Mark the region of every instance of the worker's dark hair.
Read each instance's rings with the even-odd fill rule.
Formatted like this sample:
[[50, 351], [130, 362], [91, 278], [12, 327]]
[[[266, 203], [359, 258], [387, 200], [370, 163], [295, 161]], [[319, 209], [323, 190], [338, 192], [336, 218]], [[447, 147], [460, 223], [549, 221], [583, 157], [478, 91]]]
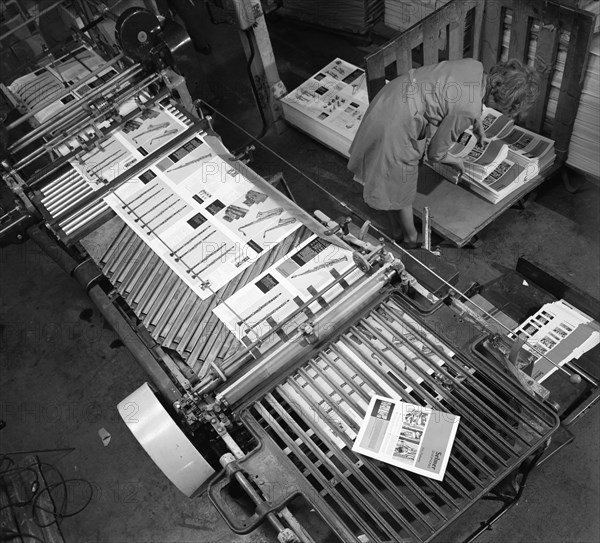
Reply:
[[486, 95], [492, 97], [495, 103], [495, 108], [505, 114], [515, 118], [523, 116], [537, 100], [539, 94], [540, 80], [538, 73], [532, 68], [524, 64], [517, 59], [511, 59], [506, 62], [502, 62], [492, 67], [488, 75], [487, 82]]

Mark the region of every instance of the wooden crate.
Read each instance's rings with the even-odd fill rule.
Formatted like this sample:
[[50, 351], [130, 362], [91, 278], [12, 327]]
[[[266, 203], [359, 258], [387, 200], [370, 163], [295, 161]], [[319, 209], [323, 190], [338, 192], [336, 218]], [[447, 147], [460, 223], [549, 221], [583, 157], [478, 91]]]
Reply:
[[485, 3], [472, 0], [453, 0], [395, 38], [389, 41], [376, 51], [366, 57], [366, 67], [369, 96], [371, 100], [389, 79], [408, 72], [412, 67], [436, 63], [442, 60], [462, 58], [466, 56], [478, 57], [481, 30]]
[[[510, 37], [508, 58], [517, 58], [525, 62], [529, 61], [530, 42], [533, 25], [539, 26], [534, 57], [532, 63], [541, 76], [542, 86], [539, 100], [524, 122], [526, 128], [542, 133], [554, 140], [558, 160], [560, 164], [566, 160], [569, 144], [582, 90], [595, 21], [594, 14], [556, 2], [537, 0], [530, 0], [526, 2], [515, 0], [488, 0], [486, 8], [486, 24], [483, 31], [481, 58], [486, 70], [500, 60], [504, 23], [507, 12], [511, 13]], [[550, 131], [544, 130], [544, 126], [553, 76], [558, 69], [557, 60], [561, 35], [567, 36], [568, 43], [556, 109]]]
[[388, 27], [396, 30], [405, 31], [448, 2], [450, 0], [385, 0], [384, 24]]
[[[383, 45], [380, 49], [366, 57], [367, 80], [370, 100], [384, 86], [385, 80], [407, 72], [412, 67], [436, 63], [442, 60], [472, 57], [481, 60], [487, 71], [501, 59], [502, 41], [508, 12], [511, 16], [508, 57], [528, 61], [532, 28], [538, 26], [537, 45], [532, 63], [540, 74], [542, 83], [541, 98], [524, 123], [525, 128], [547, 135], [556, 142], [557, 159], [560, 164], [565, 160], [582, 89], [595, 20], [594, 15], [589, 12], [556, 2], [544, 0], [453, 0], [395, 38]], [[552, 80], [556, 67], [559, 41], [566, 32], [569, 38], [560, 90], [551, 130], [543, 132]]]

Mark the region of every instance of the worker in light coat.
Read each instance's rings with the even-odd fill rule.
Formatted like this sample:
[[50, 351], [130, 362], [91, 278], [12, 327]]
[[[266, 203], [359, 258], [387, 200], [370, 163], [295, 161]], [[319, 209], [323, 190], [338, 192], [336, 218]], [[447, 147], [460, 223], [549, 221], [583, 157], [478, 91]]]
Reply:
[[461, 59], [413, 69], [384, 86], [370, 104], [351, 146], [348, 167], [364, 185], [364, 200], [371, 208], [388, 211], [393, 238], [407, 249], [419, 247], [418, 235], [414, 222], [412, 206], [416, 195], [419, 163], [426, 151], [429, 161], [450, 164], [462, 172], [463, 163], [446, 154], [449, 148], [471, 125], [480, 141], [484, 141], [485, 135], [480, 120], [483, 104], [515, 118], [522, 116], [537, 99], [539, 84], [537, 73], [517, 60], [495, 66], [485, 75], [482, 63], [473, 59]]

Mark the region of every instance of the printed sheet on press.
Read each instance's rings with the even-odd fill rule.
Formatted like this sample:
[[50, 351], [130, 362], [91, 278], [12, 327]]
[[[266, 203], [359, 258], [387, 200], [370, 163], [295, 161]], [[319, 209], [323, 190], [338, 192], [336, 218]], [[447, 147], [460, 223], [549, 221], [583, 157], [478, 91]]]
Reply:
[[443, 480], [460, 419], [458, 416], [424, 407], [380, 396], [374, 396], [371, 400], [352, 450], [360, 454], [371, 457], [398, 467], [439, 481]]

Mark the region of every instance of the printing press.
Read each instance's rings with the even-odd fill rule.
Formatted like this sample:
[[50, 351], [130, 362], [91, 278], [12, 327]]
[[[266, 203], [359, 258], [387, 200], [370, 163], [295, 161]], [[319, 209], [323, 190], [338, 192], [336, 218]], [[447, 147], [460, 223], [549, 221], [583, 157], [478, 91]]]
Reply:
[[[148, 382], [118, 404], [119, 413], [138, 441], [173, 484], [191, 498], [205, 491], [233, 532], [248, 533], [267, 521], [281, 542], [331, 540], [332, 534], [344, 542], [428, 541], [443, 533], [453, 521], [508, 480], [511, 491], [498, 517], [519, 497], [530, 469], [540, 460], [560, 426], [559, 412], [548, 391], [523, 371], [530, 364], [520, 342], [494, 327], [454, 287], [457, 275], [430, 251], [404, 252], [366, 222], [359, 227], [314, 209], [303, 210], [275, 180], [265, 180], [225, 147], [200, 104], [192, 100], [177, 64], [189, 44], [184, 30], [139, 7], [125, 12], [116, 21], [118, 55], [108, 58], [86, 40], [3, 90], [4, 100], [20, 114], [6, 125], [10, 137], [3, 163], [1, 243], [33, 239], [79, 282], [148, 375]], [[352, 452], [352, 444], [374, 393], [461, 416], [445, 477], [438, 482]], [[311, 508], [318, 513], [330, 536], [318, 540], [303, 521]], [[574, 387], [594, 381], [582, 371], [564, 371]]]

